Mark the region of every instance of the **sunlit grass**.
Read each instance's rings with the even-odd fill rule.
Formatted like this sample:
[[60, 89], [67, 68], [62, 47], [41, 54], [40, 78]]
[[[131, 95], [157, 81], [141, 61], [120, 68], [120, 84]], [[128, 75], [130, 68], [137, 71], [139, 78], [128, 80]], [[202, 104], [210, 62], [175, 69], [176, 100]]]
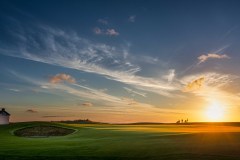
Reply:
[[67, 124], [70, 126], [77, 127], [81, 127], [92, 128], [100, 130], [109, 130], [124, 131], [143, 132], [154, 132], [158, 133], [167, 132], [187, 132], [191, 133], [204, 132], [240, 132], [240, 127], [238, 126], [227, 126], [223, 124], [214, 124], [210, 123], [211, 124], [200, 124], [188, 125], [190, 124], [182, 125], [176, 125], [172, 124], [166, 125], [115, 125], [103, 124], [99, 125], [91, 124]]
[[239, 151], [240, 145], [240, 125], [237, 123], [206, 123], [184, 124], [168, 124], [154, 125], [150, 124], [146, 125], [126, 125], [104, 124], [73, 124], [51, 123], [49, 125], [64, 126], [62, 127], [72, 128], [76, 130], [73, 134], [61, 137], [39, 138], [17, 137], [12, 134], [15, 129], [31, 126], [41, 125], [45, 123], [32, 122], [34, 123], [25, 123], [13, 124], [6, 126], [0, 126], [0, 137], [1, 141], [0, 150], [0, 157], [12, 157], [9, 159], [18, 159], [19, 157], [30, 160], [35, 159], [76, 159], [111, 160], [115, 159], [122, 160], [129, 159], [140, 160], [147, 159], [156, 160], [160, 159], [175, 160], [205, 159], [212, 160], [239, 159], [240, 155]]

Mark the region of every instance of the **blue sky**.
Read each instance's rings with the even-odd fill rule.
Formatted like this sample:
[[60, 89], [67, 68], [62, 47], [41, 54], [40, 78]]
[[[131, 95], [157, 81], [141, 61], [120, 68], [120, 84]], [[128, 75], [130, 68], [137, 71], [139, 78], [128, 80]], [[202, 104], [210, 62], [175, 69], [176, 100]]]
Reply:
[[[134, 122], [143, 121], [166, 122], [174, 122], [179, 119], [188, 118], [193, 121], [207, 121], [211, 120], [232, 121], [238, 121], [240, 93], [239, 78], [240, 20], [239, 1], [233, 1], [133, 1], [73, 1], [0, 1], [0, 72], [1, 76], [0, 83], [0, 104], [12, 113], [12, 121], [51, 120], [76, 119], [87, 118], [97, 121], [114, 122]], [[213, 104], [218, 106], [224, 113], [220, 119], [212, 119], [205, 114]]]

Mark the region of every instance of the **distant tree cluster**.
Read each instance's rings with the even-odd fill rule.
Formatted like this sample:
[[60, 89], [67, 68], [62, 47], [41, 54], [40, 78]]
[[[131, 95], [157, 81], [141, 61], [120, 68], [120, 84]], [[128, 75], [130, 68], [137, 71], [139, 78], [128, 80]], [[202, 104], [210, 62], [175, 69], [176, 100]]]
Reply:
[[183, 119], [179, 120], [176, 122], [177, 124], [184, 123], [188, 123], [188, 119], [184, 120]]
[[88, 119], [80, 119], [76, 120], [70, 120], [56, 121], [54, 122], [58, 122], [72, 124], [107, 124], [105, 123], [92, 121]]

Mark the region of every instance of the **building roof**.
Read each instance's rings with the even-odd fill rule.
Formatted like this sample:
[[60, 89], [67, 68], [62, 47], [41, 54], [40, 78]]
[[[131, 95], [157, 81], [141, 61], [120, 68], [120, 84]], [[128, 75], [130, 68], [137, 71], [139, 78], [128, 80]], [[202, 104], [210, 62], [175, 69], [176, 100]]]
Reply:
[[0, 115], [9, 116], [10, 116], [10, 114], [4, 110], [6, 109], [4, 108], [2, 108], [1, 112], [0, 110]]

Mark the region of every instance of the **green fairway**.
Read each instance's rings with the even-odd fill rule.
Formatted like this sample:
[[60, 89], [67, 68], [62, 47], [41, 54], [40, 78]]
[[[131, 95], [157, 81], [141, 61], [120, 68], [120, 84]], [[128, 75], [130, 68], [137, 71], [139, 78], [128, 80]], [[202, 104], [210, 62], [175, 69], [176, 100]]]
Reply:
[[[240, 159], [240, 127], [236, 124], [200, 124], [178, 125], [169, 124], [169, 125], [156, 124], [152, 125], [121, 125], [99, 124], [71, 124], [30, 122], [28, 123], [17, 123], [4, 126], [0, 126], [0, 159], [30, 159], [94, 159], [98, 160], [103, 159], [134, 159], [138, 160], [141, 159], [186, 160], [195, 159], [199, 160], [204, 159], [215, 160]], [[33, 126], [40, 125], [50, 125], [63, 126], [66, 128], [71, 128], [77, 130], [74, 133], [66, 136], [58, 137], [37, 138], [17, 137], [12, 133], [17, 129]]]

